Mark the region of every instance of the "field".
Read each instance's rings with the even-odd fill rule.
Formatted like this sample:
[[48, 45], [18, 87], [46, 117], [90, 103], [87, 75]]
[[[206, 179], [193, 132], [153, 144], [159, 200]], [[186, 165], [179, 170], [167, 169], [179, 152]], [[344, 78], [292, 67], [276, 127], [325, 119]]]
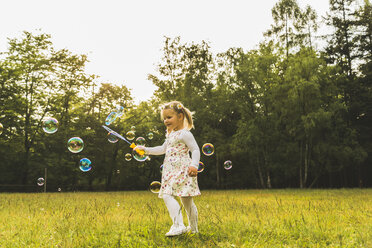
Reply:
[[[199, 234], [186, 234], [168, 239], [164, 235], [172, 224], [163, 201], [149, 191], [97, 193], [66, 193], [0, 194], [0, 247], [142, 247], [372, 247], [372, 189], [342, 189], [340, 190], [244, 190], [222, 191], [202, 191], [202, 196], [194, 198], [199, 212]], [[187, 224], [186, 214], [183, 210], [185, 224]]]

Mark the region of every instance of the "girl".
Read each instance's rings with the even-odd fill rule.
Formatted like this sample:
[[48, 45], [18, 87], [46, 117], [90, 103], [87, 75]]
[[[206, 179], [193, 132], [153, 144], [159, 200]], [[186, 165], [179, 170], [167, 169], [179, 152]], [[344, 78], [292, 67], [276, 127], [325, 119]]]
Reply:
[[[161, 111], [161, 116], [167, 129], [166, 139], [162, 146], [152, 147], [145, 148], [145, 153], [149, 155], [159, 155], [166, 154], [164, 159], [161, 186], [158, 197], [163, 199], [168, 209], [173, 224], [166, 236], [174, 236], [182, 234], [188, 231], [194, 233], [198, 232], [197, 222], [198, 218], [198, 213], [192, 197], [201, 194], [197, 182], [197, 172], [200, 156], [199, 148], [192, 134], [189, 130], [193, 127], [192, 113], [178, 101], [174, 101], [164, 104]], [[189, 226], [185, 227], [180, 206], [174, 196], [179, 196], [187, 214]], [[191, 153], [191, 159], [189, 155], [189, 150]]]

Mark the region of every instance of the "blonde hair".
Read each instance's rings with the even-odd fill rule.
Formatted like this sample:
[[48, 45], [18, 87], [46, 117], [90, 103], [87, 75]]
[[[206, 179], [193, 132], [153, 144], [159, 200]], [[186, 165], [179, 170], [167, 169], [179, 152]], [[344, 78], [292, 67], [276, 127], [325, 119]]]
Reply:
[[172, 101], [167, 103], [166, 103], [161, 106], [161, 113], [160, 111], [161, 119], [165, 118], [164, 117], [163, 114], [163, 110], [168, 109], [170, 109], [174, 111], [178, 114], [181, 114], [181, 112], [184, 116], [184, 125], [187, 129], [188, 130], [192, 130], [190, 129], [194, 128], [193, 121], [193, 114], [188, 108], [184, 107], [182, 103], [178, 101]]

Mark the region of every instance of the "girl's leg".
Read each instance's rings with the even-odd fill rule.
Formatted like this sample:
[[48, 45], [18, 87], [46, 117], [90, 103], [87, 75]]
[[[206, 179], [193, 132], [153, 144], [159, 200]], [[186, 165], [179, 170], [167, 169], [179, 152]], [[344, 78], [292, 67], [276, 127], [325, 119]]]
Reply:
[[191, 227], [191, 231], [194, 232], [198, 232], [198, 212], [195, 204], [192, 198], [193, 197], [181, 197], [181, 200], [184, 207], [186, 211], [188, 219], [189, 225]]
[[169, 212], [171, 218], [173, 222], [173, 226], [176, 228], [180, 227], [184, 227], [182, 213], [181, 208], [179, 204], [175, 198], [171, 195], [165, 194], [163, 195], [163, 199], [166, 205]]

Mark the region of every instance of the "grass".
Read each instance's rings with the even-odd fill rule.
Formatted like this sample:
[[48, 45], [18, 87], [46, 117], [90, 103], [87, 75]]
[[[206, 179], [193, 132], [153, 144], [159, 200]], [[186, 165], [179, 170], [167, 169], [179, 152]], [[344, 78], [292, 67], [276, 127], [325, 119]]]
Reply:
[[[194, 198], [199, 212], [199, 234], [194, 235], [190, 234], [169, 238], [164, 236], [171, 225], [171, 221], [163, 201], [151, 192], [75, 193], [0, 194], [0, 247], [153, 247], [372, 247], [372, 189], [343, 189], [339, 190], [243, 190], [221, 191], [202, 191], [202, 196]], [[183, 211], [185, 225], [187, 221], [185, 212]]]

